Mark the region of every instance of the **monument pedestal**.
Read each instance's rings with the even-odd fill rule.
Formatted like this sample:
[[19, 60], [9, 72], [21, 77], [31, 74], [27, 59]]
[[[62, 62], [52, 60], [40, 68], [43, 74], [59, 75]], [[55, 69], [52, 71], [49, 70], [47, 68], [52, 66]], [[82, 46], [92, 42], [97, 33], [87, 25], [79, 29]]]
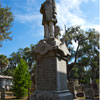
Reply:
[[30, 98], [30, 100], [73, 100], [73, 96], [72, 95], [69, 91], [67, 85], [67, 56], [70, 55], [70, 54], [64, 42], [63, 44], [60, 40], [53, 38], [49, 38], [51, 39], [45, 39], [40, 41], [37, 45], [35, 50], [37, 66], [36, 73], [36, 91]]
[[67, 91], [62, 91], [58, 93], [57, 92], [58, 98], [58, 100], [73, 100], [73, 96], [70, 92], [69, 90], [65, 90]]

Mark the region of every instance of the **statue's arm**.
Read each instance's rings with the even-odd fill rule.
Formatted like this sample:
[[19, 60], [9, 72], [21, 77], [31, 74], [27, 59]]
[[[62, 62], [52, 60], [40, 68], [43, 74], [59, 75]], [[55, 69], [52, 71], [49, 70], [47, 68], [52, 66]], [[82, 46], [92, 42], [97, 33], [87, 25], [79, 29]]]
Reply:
[[56, 19], [57, 13], [55, 0], [52, 0], [53, 4], [53, 14]]
[[52, 0], [53, 4], [53, 10], [55, 14], [57, 14], [56, 5], [56, 4], [55, 0]]

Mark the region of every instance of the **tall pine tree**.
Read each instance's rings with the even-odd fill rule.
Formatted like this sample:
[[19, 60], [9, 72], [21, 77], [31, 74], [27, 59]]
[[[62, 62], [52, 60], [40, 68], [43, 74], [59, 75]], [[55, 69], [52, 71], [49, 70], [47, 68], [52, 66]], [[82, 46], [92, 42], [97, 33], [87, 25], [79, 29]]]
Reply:
[[13, 91], [15, 94], [17, 98], [21, 98], [27, 95], [28, 91], [28, 88], [31, 86], [30, 73], [29, 73], [27, 64], [22, 58], [19, 65], [18, 63], [18, 67], [16, 67], [14, 75], [13, 84]]

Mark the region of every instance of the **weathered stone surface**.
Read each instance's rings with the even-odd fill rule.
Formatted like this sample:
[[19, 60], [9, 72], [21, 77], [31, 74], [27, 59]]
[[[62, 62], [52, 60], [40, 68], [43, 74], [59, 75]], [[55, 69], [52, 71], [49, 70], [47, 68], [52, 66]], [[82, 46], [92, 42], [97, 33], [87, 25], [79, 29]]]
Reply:
[[[41, 40], [37, 46], [35, 50], [37, 61], [37, 70], [36, 68], [37, 72], [37, 90], [52, 91], [54, 91], [59, 90], [57, 91], [66, 90], [67, 88], [67, 73], [66, 64], [67, 58], [64, 57], [70, 54], [66, 46], [64, 45], [66, 44], [60, 44], [63, 43], [59, 40], [54, 38], [52, 38], [50, 39]], [[63, 50], [64, 48], [64, 52]]]
[[43, 19], [42, 24], [44, 27], [44, 38], [54, 37], [54, 28], [56, 27], [54, 27], [57, 22], [56, 13], [57, 15], [56, 9], [56, 5], [55, 0], [46, 0], [41, 6], [40, 11], [43, 16]]
[[[68, 91], [67, 82], [67, 63], [66, 65], [67, 60], [67, 56], [70, 55], [70, 54], [65, 44], [60, 41], [60, 40], [53, 38], [48, 38], [50, 39], [45, 39], [40, 41], [37, 46], [35, 50], [37, 66], [36, 69], [37, 78], [36, 76], [36, 91], [35, 95], [33, 95], [29, 98], [35, 98], [33, 99], [29, 99], [32, 100], [54, 100], [51, 95], [53, 95], [54, 98], [54, 94], [56, 94], [58, 98], [56, 99], [59, 100], [73, 100], [73, 98], [72, 94]], [[48, 94], [50, 96], [44, 96]], [[47, 93], [44, 92], [46, 91]], [[50, 93], [52, 94], [49, 94]]]
[[54, 34], [55, 38], [59, 39], [59, 36], [61, 36], [61, 30], [59, 26], [57, 25], [55, 26], [55, 30]]
[[56, 94], [51, 93], [46, 91], [42, 92], [38, 92], [32, 95], [29, 99], [30, 100], [59, 100], [58, 95]]
[[48, 51], [53, 49], [53, 47], [49, 44], [45, 42], [47, 41], [40, 41], [38, 44], [36, 49], [35, 50], [36, 53], [40, 53], [42, 55], [48, 52]]
[[57, 71], [56, 68], [56, 58], [55, 57], [51, 57], [49, 58], [44, 58], [38, 61], [37, 64], [37, 90], [42, 90], [46, 91], [49, 90], [47, 91], [53, 90], [51, 91], [56, 90], [57, 86], [56, 83], [57, 85], [56, 76]]
[[57, 70], [57, 90], [59, 91], [63, 91], [68, 89], [67, 86], [67, 72], [66, 65], [66, 61], [58, 57], [57, 58], [56, 62], [57, 66], [56, 64]]
[[38, 100], [58, 100], [58, 96], [55, 94], [48, 92], [40, 92], [39, 94], [38, 92], [37, 99]]
[[[35, 49], [36, 60], [37, 64], [36, 71], [37, 76], [36, 79], [36, 91], [35, 95], [33, 95], [29, 98], [35, 98], [33, 99], [29, 99], [32, 100], [43, 100], [41, 99], [46, 100], [44, 99], [50, 100], [48, 99], [54, 100], [54, 99], [47, 97], [44, 96], [47, 94], [43, 93], [46, 91], [47, 93], [56, 94], [58, 98], [57, 100], [73, 100], [73, 98], [72, 94], [68, 91], [67, 82], [67, 56], [70, 55], [70, 54], [65, 44], [66, 43], [63, 43], [59, 40], [55, 38], [50, 38], [48, 39], [44, 39], [39, 42]], [[37, 96], [39, 95], [41, 94], [41, 96]], [[50, 97], [52, 97], [51, 95]]]
[[72, 94], [68, 91], [67, 84], [67, 56], [70, 55], [70, 54], [64, 42], [61, 42], [61, 40], [57, 38], [60, 33], [60, 27], [56, 26], [57, 21], [56, 16], [56, 5], [55, 0], [46, 0], [41, 6], [41, 7], [40, 11], [43, 16], [43, 21], [42, 23], [44, 27], [44, 38], [46, 39], [40, 40], [35, 49], [35, 56], [37, 65], [36, 70], [37, 77], [36, 78], [36, 92], [32, 95], [30, 96], [29, 100], [73, 100], [73, 98]]
[[54, 50], [57, 50], [61, 52], [62, 56], [65, 56], [70, 55], [70, 54], [67, 47], [66, 47], [65, 43], [62, 43], [59, 39], [53, 38], [49, 38], [51, 39], [45, 39], [40, 41], [37, 46], [35, 50], [36, 55], [37, 54], [44, 55], [48, 53], [48, 52], [53, 50], [54, 53]]
[[39, 91], [35, 93], [30, 96], [29, 100], [73, 100], [73, 98], [72, 94], [68, 91], [56, 92], [58, 91], [52, 92], [54, 91], [49, 92], [51, 91]]
[[84, 89], [86, 99], [93, 99], [94, 97], [94, 92], [93, 88], [85, 88], [85, 91]]

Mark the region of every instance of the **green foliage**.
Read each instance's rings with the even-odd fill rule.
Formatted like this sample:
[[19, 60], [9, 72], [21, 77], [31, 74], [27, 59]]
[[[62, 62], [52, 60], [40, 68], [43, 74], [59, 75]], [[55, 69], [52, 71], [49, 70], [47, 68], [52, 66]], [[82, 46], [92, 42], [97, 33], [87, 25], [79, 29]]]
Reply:
[[2, 74], [2, 71], [6, 68], [8, 64], [8, 60], [6, 56], [2, 55], [0, 55], [0, 71]]
[[78, 68], [77, 67], [73, 67], [71, 71], [70, 72], [70, 77], [75, 78], [73, 79], [78, 79], [79, 75], [78, 74]]
[[3, 75], [8, 76], [12, 76], [13, 77], [15, 69], [9, 69], [9, 68], [3, 72]]
[[11, 12], [9, 7], [3, 8], [0, 6], [0, 45], [1, 47], [1, 42], [8, 39], [11, 39], [11, 35], [10, 37], [11, 32], [8, 30], [10, 30], [13, 19], [13, 15], [12, 12]]
[[17, 53], [13, 52], [10, 56], [11, 56], [9, 59], [9, 68], [11, 68], [15, 69], [20, 62], [21, 58], [21, 56]]
[[[88, 80], [90, 80], [91, 77], [93, 82], [94, 81], [96, 80], [94, 79], [98, 79], [99, 75], [98, 68], [99, 70], [99, 51], [100, 53], [99, 46], [99, 32], [98, 32], [94, 29], [90, 29], [86, 31], [83, 30], [79, 27], [81, 26], [73, 26], [75, 27], [71, 27], [66, 30], [66, 33], [63, 38], [64, 39], [69, 50], [71, 54], [70, 58], [69, 56], [69, 62], [71, 63], [68, 63], [68, 78], [76, 78], [78, 77], [79, 81], [83, 83], [88, 83], [87, 79]], [[77, 44], [76, 49], [74, 47], [76, 46], [73, 46], [73, 42]], [[78, 76], [77, 75], [78, 72]], [[85, 70], [86, 69], [88, 70]], [[85, 77], [87, 78], [84, 78]]]
[[23, 49], [22, 48], [18, 49], [18, 50], [15, 54], [15, 52], [10, 55], [11, 57], [9, 59], [10, 64], [9, 65], [10, 68], [16, 68], [17, 64], [19, 63], [21, 58], [23, 58], [27, 63], [29, 67], [30, 70], [34, 65], [35, 58], [34, 51], [34, 45], [31, 45], [29, 49], [29, 47], [27, 47]]
[[96, 79], [96, 83], [98, 84], [99, 87], [99, 83], [100, 79]]
[[13, 82], [13, 91], [15, 94], [17, 98], [21, 98], [25, 96], [26, 96], [26, 95], [28, 91], [28, 89], [31, 85], [30, 77], [30, 73], [29, 73], [27, 64], [22, 58], [19, 65], [18, 63], [18, 67], [16, 67], [14, 75], [13, 79], [14, 77]]

